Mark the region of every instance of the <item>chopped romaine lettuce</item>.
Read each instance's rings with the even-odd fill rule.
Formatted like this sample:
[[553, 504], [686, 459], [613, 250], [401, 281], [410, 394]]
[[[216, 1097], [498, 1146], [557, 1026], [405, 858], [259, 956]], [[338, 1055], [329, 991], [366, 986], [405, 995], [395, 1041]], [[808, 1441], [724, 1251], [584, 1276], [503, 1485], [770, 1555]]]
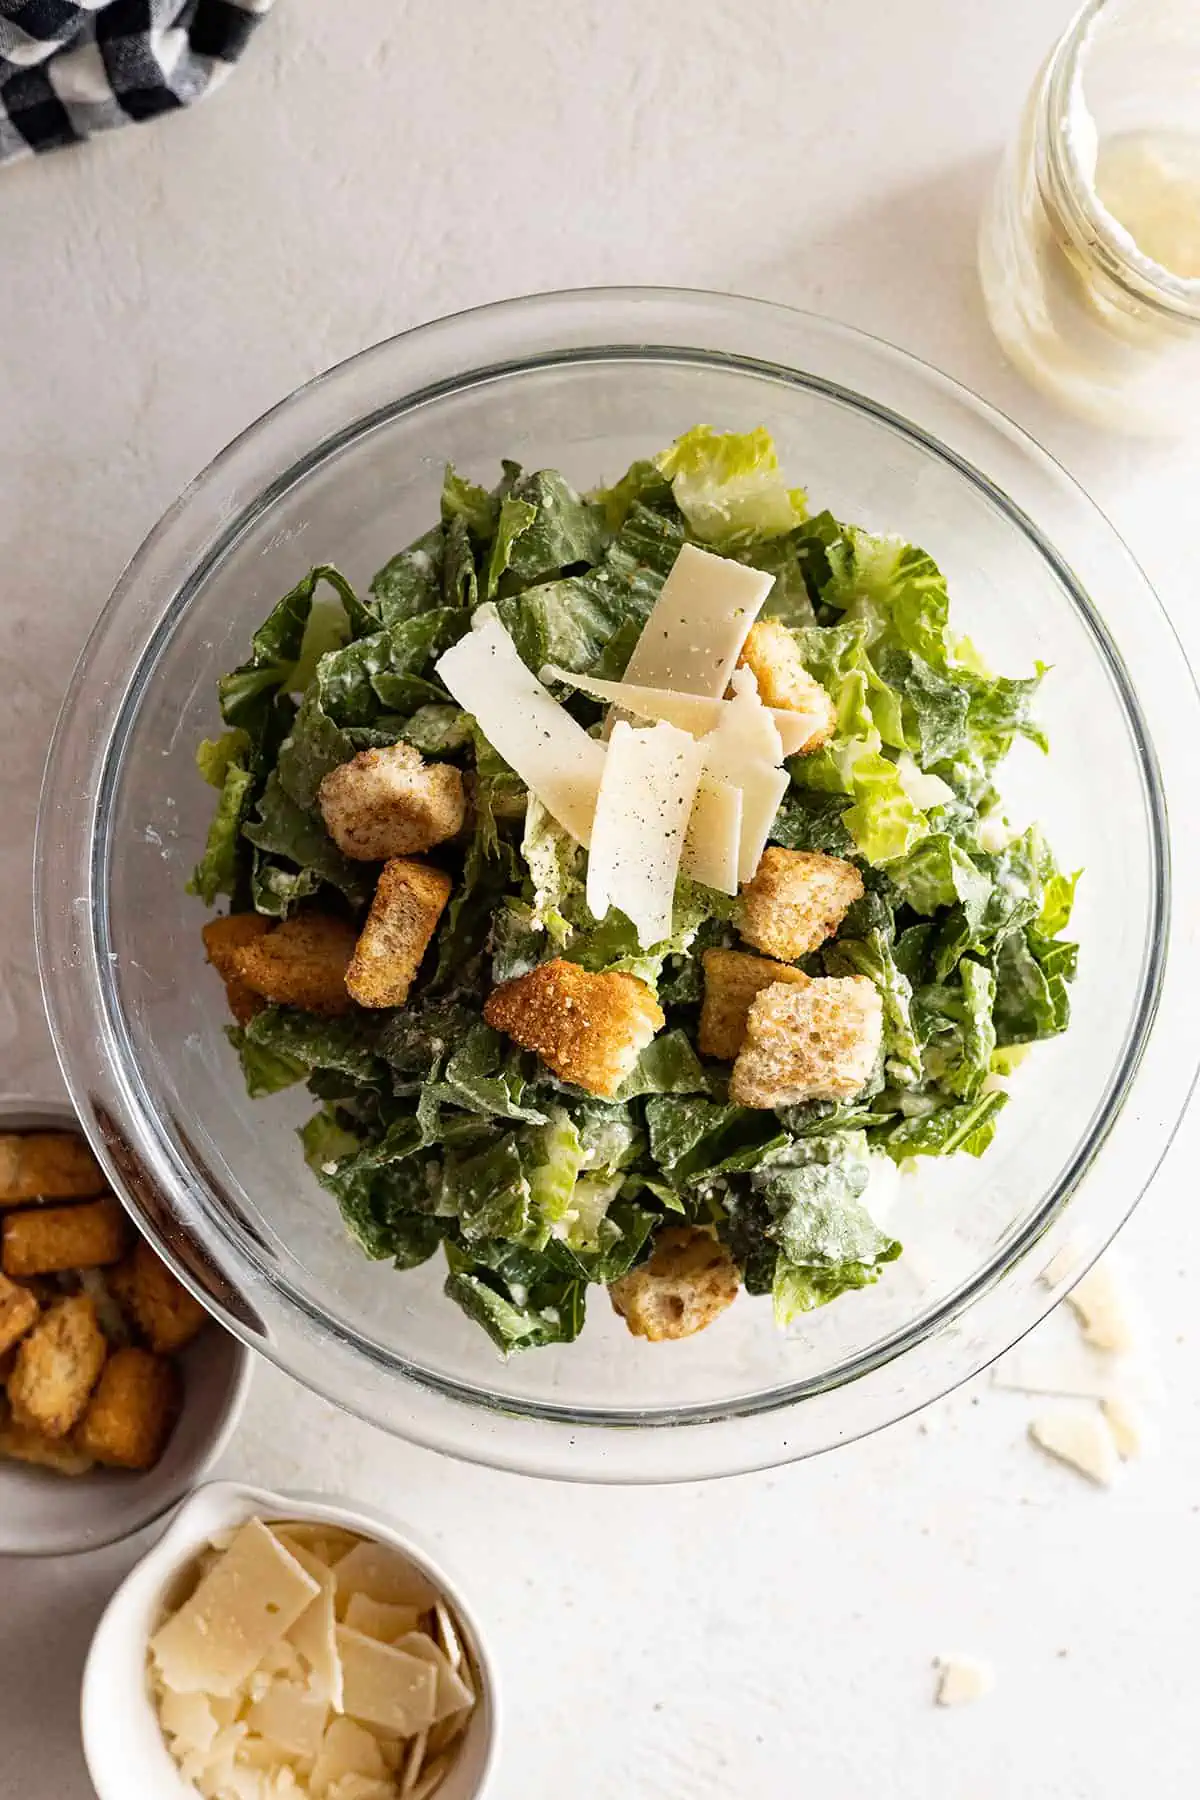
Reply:
[[[901, 1248], [868, 1207], [871, 1160], [984, 1153], [1006, 1099], [1001, 1085], [1034, 1042], [1065, 1030], [1078, 947], [1065, 938], [1079, 875], [1061, 872], [1037, 827], [1012, 831], [993, 776], [1018, 735], [1045, 747], [1033, 710], [1044, 667], [1023, 678], [998, 677], [951, 627], [947, 583], [927, 551], [815, 513], [786, 481], [766, 431], [722, 434], [700, 425], [602, 490], [582, 497], [560, 473], [507, 464], [491, 490], [447, 468], [438, 522], [378, 570], [363, 601], [336, 568], [316, 567], [271, 610], [243, 663], [218, 684], [224, 731], [201, 744], [196, 762], [218, 801], [191, 891], [279, 920], [308, 907], [362, 923], [379, 868], [344, 857], [326, 831], [318, 796], [323, 776], [360, 752], [401, 742], [461, 769], [469, 807], [464, 832], [427, 854], [452, 876], [452, 892], [404, 1007], [327, 1016], [267, 1005], [229, 1033], [253, 1096], [305, 1082], [320, 1107], [301, 1133], [305, 1158], [366, 1255], [410, 1270], [444, 1248], [447, 1294], [504, 1352], [572, 1341], [584, 1326], [587, 1288], [614, 1282], [648, 1254], [664, 1223], [703, 1225], [728, 1244], [750, 1294], [771, 1295], [781, 1325], [877, 1279]], [[824, 747], [789, 760], [790, 784], [769, 834], [775, 846], [853, 860], [865, 887], [833, 935], [800, 964], [808, 976], [866, 977], [883, 1000], [883, 1054], [856, 1096], [764, 1110], [729, 1102], [729, 1067], [699, 1054], [705, 950], [741, 946], [735, 901], [681, 878], [668, 939], [646, 948], [620, 910], [597, 922], [586, 906], [587, 855], [503, 760], [438, 678], [437, 657], [484, 617], [499, 617], [525, 664], [620, 678], [683, 544], [698, 543], [774, 577], [763, 613], [789, 628], [804, 666], [833, 700], [834, 732]], [[667, 1017], [611, 1100], [575, 1088], [482, 1019], [489, 991], [556, 957], [648, 984]], [[584, 695], [563, 692], [562, 702], [584, 729], [600, 734], [601, 709]]]

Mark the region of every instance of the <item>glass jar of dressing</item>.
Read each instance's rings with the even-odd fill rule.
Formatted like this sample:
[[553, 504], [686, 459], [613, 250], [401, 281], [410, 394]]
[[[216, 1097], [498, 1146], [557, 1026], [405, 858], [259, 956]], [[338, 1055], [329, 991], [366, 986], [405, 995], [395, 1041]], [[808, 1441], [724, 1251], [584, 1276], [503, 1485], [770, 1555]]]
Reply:
[[983, 221], [980, 242], [981, 279], [989, 318], [1004, 351], [1027, 377], [1077, 412], [1107, 427], [1145, 433], [1177, 431], [1200, 416], [1200, 0], [1087, 0], [1036, 81]]

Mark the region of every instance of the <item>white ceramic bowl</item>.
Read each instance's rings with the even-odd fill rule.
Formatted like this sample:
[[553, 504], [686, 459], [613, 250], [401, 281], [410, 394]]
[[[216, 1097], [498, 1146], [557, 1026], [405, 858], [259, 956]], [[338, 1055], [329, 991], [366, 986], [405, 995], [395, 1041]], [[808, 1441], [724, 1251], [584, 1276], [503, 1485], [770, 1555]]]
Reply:
[[181, 1776], [164, 1743], [146, 1680], [147, 1644], [162, 1615], [173, 1583], [216, 1533], [256, 1515], [267, 1519], [312, 1521], [344, 1527], [391, 1546], [405, 1556], [451, 1604], [479, 1679], [480, 1694], [457, 1757], [437, 1793], [437, 1800], [479, 1800], [489, 1788], [498, 1749], [497, 1678], [477, 1620], [457, 1584], [436, 1555], [406, 1526], [396, 1525], [370, 1509], [319, 1496], [282, 1493], [217, 1481], [194, 1492], [154, 1548], [138, 1563], [113, 1596], [96, 1630], [84, 1670], [81, 1712], [83, 1746], [88, 1769], [99, 1800], [196, 1800], [196, 1789]]
[[[253, 1360], [252, 1353], [214, 1321], [179, 1357], [184, 1383], [184, 1405], [160, 1462], [144, 1473], [99, 1469], [75, 1478], [0, 1457], [0, 1555], [62, 1555], [100, 1548], [130, 1535], [164, 1515], [190, 1491], [225, 1448], [243, 1408]], [[71, 1109], [0, 1096], [0, 1132], [46, 1129], [79, 1129]]]

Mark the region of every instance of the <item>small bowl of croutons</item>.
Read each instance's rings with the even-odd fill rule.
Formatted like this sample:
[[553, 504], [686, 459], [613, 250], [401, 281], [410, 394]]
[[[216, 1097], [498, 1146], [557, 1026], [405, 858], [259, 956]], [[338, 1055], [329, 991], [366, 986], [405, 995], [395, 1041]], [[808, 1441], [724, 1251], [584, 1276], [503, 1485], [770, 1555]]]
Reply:
[[130, 1535], [166, 1513], [188, 1493], [227, 1442], [242, 1407], [250, 1370], [250, 1352], [216, 1324], [134, 1229], [68, 1108], [0, 1099], [0, 1555], [59, 1555], [96, 1548]]

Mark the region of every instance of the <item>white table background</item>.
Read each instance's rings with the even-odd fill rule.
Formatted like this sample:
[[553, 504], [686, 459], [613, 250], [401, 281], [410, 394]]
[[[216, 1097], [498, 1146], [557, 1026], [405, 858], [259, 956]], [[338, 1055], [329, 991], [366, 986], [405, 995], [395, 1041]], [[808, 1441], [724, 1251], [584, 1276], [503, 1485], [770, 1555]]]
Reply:
[[[123, 562], [182, 485], [245, 423], [316, 371], [390, 332], [474, 303], [541, 288], [628, 281], [728, 288], [827, 312], [908, 346], [1012, 413], [1068, 465], [1125, 534], [1195, 652], [1200, 651], [1195, 541], [1200, 438], [1168, 451], [1127, 445], [1072, 425], [1008, 372], [988, 334], [975, 285], [973, 236], [985, 186], [1035, 68], [1073, 0], [511, 0], [436, 7], [394, 0], [283, 0], [224, 92], [192, 112], [0, 174], [0, 747], [6, 826], [0, 857], [0, 1089], [58, 1092], [33, 974], [28, 870], [41, 757], [73, 659]], [[812, 1464], [701, 1487], [630, 1491], [557, 1487], [444, 1462], [340, 1416], [263, 1366], [226, 1468], [270, 1482], [338, 1490], [382, 1504], [445, 1543], [471, 1583], [507, 1674], [507, 1742], [495, 1800], [707, 1800], [1125, 1800], [1195, 1794], [1200, 1743], [1196, 1690], [1200, 1531], [1198, 1119], [1194, 1114], [1124, 1240], [1125, 1255], [1153, 1306], [1157, 1354], [1169, 1391], [1162, 1453], [1101, 1494], [1023, 1443], [1029, 1404], [978, 1382], [912, 1422]], [[134, 1548], [78, 1560], [0, 1566], [0, 1798], [82, 1800], [90, 1792], [76, 1743], [77, 1681], [90, 1629]], [[979, 1653], [997, 1669], [995, 1694], [957, 1713], [932, 1708], [930, 1660], [946, 1648]]]

